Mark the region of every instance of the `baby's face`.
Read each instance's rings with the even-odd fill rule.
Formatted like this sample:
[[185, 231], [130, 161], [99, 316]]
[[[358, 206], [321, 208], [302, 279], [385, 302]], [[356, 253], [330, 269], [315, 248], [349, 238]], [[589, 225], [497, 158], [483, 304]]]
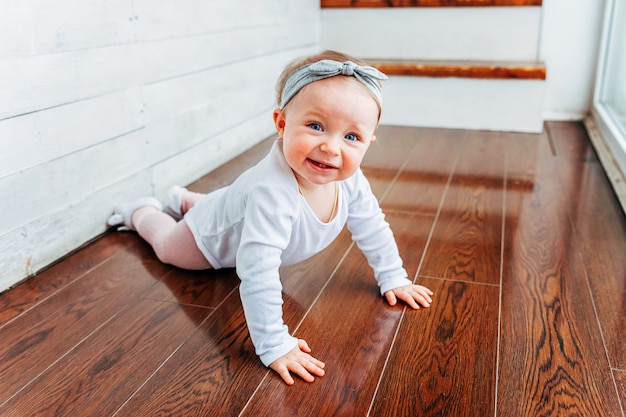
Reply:
[[299, 91], [283, 110], [275, 109], [274, 118], [277, 129], [283, 140], [283, 152], [287, 161], [302, 185], [308, 183], [320, 185], [348, 178], [358, 169], [369, 146], [376, 139], [374, 134], [378, 123], [379, 110], [376, 102], [365, 86], [353, 77], [336, 76], [309, 84]]

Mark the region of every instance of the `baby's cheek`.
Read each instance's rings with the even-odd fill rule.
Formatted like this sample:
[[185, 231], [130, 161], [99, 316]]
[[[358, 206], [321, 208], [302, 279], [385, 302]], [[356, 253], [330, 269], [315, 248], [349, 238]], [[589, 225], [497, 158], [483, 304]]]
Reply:
[[349, 169], [353, 173], [361, 165], [363, 158], [365, 154], [364, 152], [358, 152], [352, 151], [354, 152], [347, 153], [344, 157], [344, 168]]
[[299, 143], [291, 143], [283, 147], [283, 151], [286, 158], [289, 162], [295, 162], [302, 158], [303, 155], [305, 155], [304, 146]]

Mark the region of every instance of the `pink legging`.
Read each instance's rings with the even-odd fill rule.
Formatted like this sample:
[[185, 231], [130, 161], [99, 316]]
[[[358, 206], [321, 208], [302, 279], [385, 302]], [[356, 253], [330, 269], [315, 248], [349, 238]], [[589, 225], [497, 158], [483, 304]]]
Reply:
[[151, 207], [144, 207], [135, 211], [132, 215], [132, 222], [139, 235], [150, 244], [161, 262], [173, 265], [184, 269], [195, 270], [212, 269], [211, 265], [199, 249], [189, 227], [184, 220], [178, 222], [170, 216]]

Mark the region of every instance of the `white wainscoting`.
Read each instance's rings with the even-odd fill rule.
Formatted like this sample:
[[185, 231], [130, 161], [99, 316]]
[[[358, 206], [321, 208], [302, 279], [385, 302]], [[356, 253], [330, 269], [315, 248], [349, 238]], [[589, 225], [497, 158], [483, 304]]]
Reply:
[[171, 183], [188, 184], [273, 133], [271, 112], [274, 105], [274, 84], [283, 66], [293, 58], [320, 50], [319, 1], [309, 0], [299, 2], [242, 0], [234, 2], [207, 0], [168, 1], [162, 0], [101, 0], [86, 3], [80, 0], [26, 2], [11, 0], [0, 3], [0, 36], [7, 41], [0, 43], [0, 213], [0, 291], [10, 287], [105, 231], [105, 221], [115, 204], [149, 194], [162, 198]]

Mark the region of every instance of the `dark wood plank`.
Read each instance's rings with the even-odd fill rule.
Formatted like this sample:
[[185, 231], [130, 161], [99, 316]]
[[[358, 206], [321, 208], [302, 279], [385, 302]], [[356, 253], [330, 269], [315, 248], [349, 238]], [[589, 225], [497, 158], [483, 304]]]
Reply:
[[408, 159], [394, 185], [381, 202], [381, 206], [385, 212], [401, 212], [420, 215], [435, 215], [442, 197], [446, 189], [447, 183], [456, 160], [464, 146], [467, 132], [459, 130], [452, 130], [420, 128], [413, 130], [412, 135], [416, 143], [411, 153], [407, 155]]
[[575, 173], [589, 164], [599, 165], [600, 163], [592, 146], [584, 126], [581, 122], [545, 122], [545, 129], [554, 150], [557, 161], [563, 161], [562, 168], [568, 168], [567, 176], [566, 174], [562, 180], [569, 180], [569, 172]]
[[566, 123], [549, 123], [550, 129], [556, 150], [561, 181], [567, 185], [566, 189], [571, 191], [567, 198], [572, 218], [572, 229], [576, 234], [572, 239], [580, 251], [586, 273], [591, 289], [603, 336], [611, 366], [626, 370], [626, 218], [587, 137], [582, 124]]
[[186, 339], [189, 334], [214, 310], [204, 308], [185, 306], [167, 302], [155, 302], [151, 300], [140, 300], [124, 309], [112, 319], [45, 372], [25, 389], [0, 408], [0, 415], [35, 416], [58, 416], [62, 415], [103, 416], [113, 414]]
[[[430, 233], [434, 219], [430, 216], [409, 215], [405, 213], [396, 213], [392, 212], [387, 215], [387, 219], [394, 234], [403, 263], [403, 265], [407, 271], [410, 280], [415, 280], [424, 249]], [[418, 276], [416, 283], [421, 284]]]
[[175, 268], [160, 280], [155, 282], [142, 296], [145, 298], [162, 301], [176, 302], [181, 304], [215, 308], [219, 306], [229, 294], [237, 288], [239, 284], [239, 280], [233, 268], [227, 268], [218, 270], [190, 271]]
[[[269, 371], [261, 363], [255, 353], [249, 337], [238, 292], [232, 292], [216, 311], [188, 340], [119, 412], [118, 416], [193, 415], [218, 416], [237, 416], [262, 380]], [[329, 248], [317, 255], [299, 264], [281, 269], [284, 297], [283, 318], [291, 330], [295, 329], [311, 304], [322, 289], [350, 245], [350, 235], [344, 232]]]
[[229, 295], [222, 306], [189, 337], [182, 346], [118, 411], [116, 416], [184, 416], [188, 415], [217, 416], [236, 416], [267, 371], [261, 364], [256, 356], [248, 335], [238, 291]]
[[397, 75], [406, 76], [433, 77], [439, 78], [448, 77], [483, 79], [523, 79], [546, 80], [546, 68], [544, 64], [536, 62], [510, 62], [488, 61], [440, 61], [418, 60], [390, 60], [368, 59], [368, 63], [389, 76]]
[[[310, 384], [300, 381], [291, 387], [286, 386], [277, 375], [271, 374], [255, 394], [242, 415], [248, 416], [271, 415], [273, 410], [279, 410], [286, 415], [332, 416], [347, 415], [361, 416], [366, 415], [403, 309], [400, 305], [391, 308], [381, 297], [371, 271], [363, 255], [354, 246], [294, 335], [307, 341], [313, 350], [314, 356], [326, 363], [325, 376]], [[419, 218], [394, 214], [390, 216], [408, 265], [416, 265], [419, 260], [432, 219], [425, 217]]]
[[0, 338], [3, 342], [0, 346], [0, 405], [7, 400], [92, 333], [96, 329], [117, 314], [130, 303], [134, 302], [140, 293], [146, 289], [156, 280], [162, 277], [170, 268], [157, 261], [149, 247], [141, 242], [120, 251], [99, 267], [73, 283], [0, 329]]
[[435, 299], [431, 307], [420, 312], [407, 311], [404, 317], [389, 359], [389, 363], [382, 378], [370, 412], [371, 416], [487, 416], [494, 415], [499, 286], [429, 278], [421, 278], [422, 283], [435, 291]]
[[414, 129], [405, 127], [391, 126], [380, 126], [376, 133], [377, 139], [369, 148], [362, 163], [361, 168], [368, 179], [375, 195], [380, 199], [385, 193], [391, 185], [399, 170], [410, 157], [417, 142]]
[[230, 161], [227, 162], [201, 178], [187, 186], [191, 191], [206, 193], [231, 184], [243, 171], [253, 166], [261, 160], [269, 151], [273, 143], [277, 138], [276, 134], [271, 136], [257, 144]]
[[[497, 406], [497, 415], [534, 416], [578, 415], [593, 416], [618, 416], [621, 412], [586, 282], [584, 270], [574, 244], [567, 210], [576, 202], [563, 198], [572, 192], [559, 180], [558, 167], [545, 134], [537, 138], [539, 151], [535, 157], [535, 186], [531, 193], [507, 193], [507, 211], [515, 209], [518, 215], [506, 217], [501, 310], [501, 335]], [[508, 163], [514, 170], [520, 169], [514, 166], [521, 161], [522, 166], [532, 165], [523, 158], [533, 158], [523, 151], [527, 144], [519, 141], [510, 141]]]
[[542, 0], [320, 0], [320, 4], [322, 8], [336, 8], [359, 7], [371, 8], [390, 7], [471, 7], [494, 6], [542, 6]]
[[505, 133], [476, 131], [467, 134], [466, 142], [449, 187], [422, 266], [420, 270], [420, 275], [488, 283], [498, 285], [500, 280], [500, 269], [504, 171], [505, 140], [511, 140]]
[[81, 249], [79, 253], [72, 254], [33, 277], [10, 290], [0, 294], [0, 327], [16, 317], [52, 295], [65, 286], [82, 277], [91, 270], [96, 268], [117, 252], [136, 242], [132, 239], [128, 239], [123, 234], [115, 233], [108, 233]]
[[584, 201], [580, 201], [574, 220], [574, 228], [577, 233], [577, 245], [581, 250], [585, 269], [591, 288], [610, 362], [613, 367], [626, 369], [626, 238], [626, 220], [601, 168], [596, 166], [588, 168], [581, 191], [586, 193]]
[[623, 410], [626, 410], [626, 370], [614, 370], [613, 372], [621, 402]]

